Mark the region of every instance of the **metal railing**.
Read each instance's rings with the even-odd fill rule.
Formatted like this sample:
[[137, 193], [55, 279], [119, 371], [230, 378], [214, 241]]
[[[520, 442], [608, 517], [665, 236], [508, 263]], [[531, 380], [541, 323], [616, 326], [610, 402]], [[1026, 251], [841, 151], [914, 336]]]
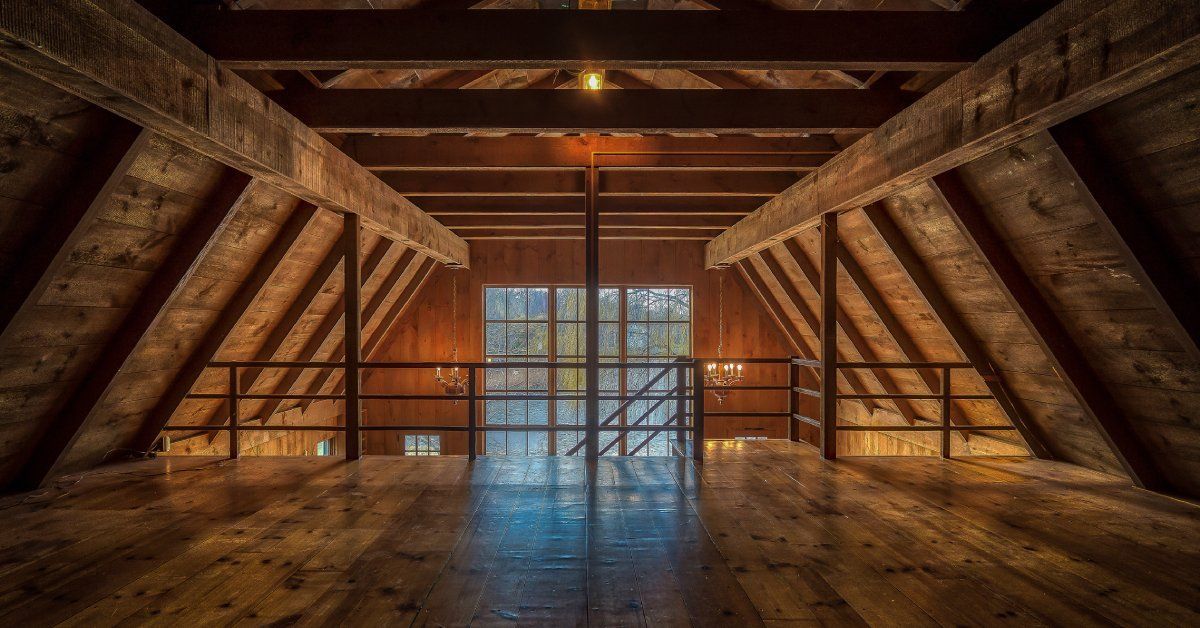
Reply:
[[[360, 370], [400, 370], [454, 368], [465, 370], [469, 383], [464, 394], [359, 393], [359, 400], [467, 402], [466, 425], [422, 423], [418, 421], [357, 425], [270, 425], [266, 416], [260, 426], [243, 423], [242, 402], [256, 400], [347, 400], [347, 394], [255, 393], [241, 392], [241, 369], [346, 369], [346, 363], [325, 361], [213, 361], [206, 368], [226, 370], [227, 374], [227, 391], [222, 393], [189, 393], [187, 399], [225, 401], [228, 409], [228, 423], [191, 425], [167, 423], [162, 432], [184, 431], [193, 433], [228, 432], [230, 458], [238, 458], [240, 433], [252, 431], [318, 431], [344, 433], [352, 431], [431, 432], [467, 432], [469, 459], [477, 458], [478, 434], [489, 432], [588, 432], [586, 424], [491, 424], [479, 421], [479, 403], [490, 401], [585, 401], [588, 397], [581, 392], [480, 392], [480, 375], [490, 369], [585, 369], [584, 362], [514, 361], [491, 362], [364, 362], [359, 365]], [[705, 392], [790, 390], [790, 386], [776, 385], [709, 387], [704, 384], [703, 365], [711, 360], [704, 358], [679, 358], [668, 362], [601, 362], [600, 369], [662, 369], [633, 394], [600, 393], [598, 401], [621, 401], [620, 405], [600, 422], [595, 432], [644, 433], [646, 437], [626, 455], [634, 455], [649, 445], [655, 437], [665, 432], [675, 432], [679, 449], [684, 451], [689, 434], [693, 443], [691, 455], [697, 460], [703, 460], [704, 417], [790, 417], [794, 412], [729, 411], [705, 412]], [[637, 417], [622, 424], [613, 425], [638, 401], [654, 402]], [[788, 364], [791, 358], [721, 358], [745, 364]], [[662, 423], [647, 423], [654, 412], [670, 401], [675, 403], [674, 412]], [[652, 388], [671, 372], [676, 374], [676, 384], [667, 390]], [[567, 455], [577, 453], [584, 443], [583, 439], [569, 449]], [[599, 452], [607, 453], [618, 440], [614, 439]]]
[[[931, 369], [941, 371], [940, 390], [934, 394], [848, 394], [837, 392], [835, 384], [831, 389], [835, 400], [846, 399], [923, 400], [938, 401], [940, 406], [940, 419], [937, 423], [902, 425], [850, 425], [838, 424], [836, 415], [817, 419], [795, 413], [792, 418], [821, 429], [824, 444], [826, 431], [832, 429], [839, 432], [940, 432], [941, 457], [951, 458], [951, 435], [956, 432], [1016, 431], [1013, 425], [988, 425], [954, 424], [952, 420], [952, 403], [957, 400], [996, 400], [994, 394], [957, 394], [952, 392], [952, 371], [960, 369], [975, 370], [975, 366], [968, 362], [933, 361], [921, 362], [895, 362], [875, 361], [871, 362], [838, 362], [835, 366], [835, 371], [846, 369], [910, 369], [914, 370]], [[820, 360], [791, 359], [792, 380], [795, 385], [792, 389], [794, 393], [820, 398], [821, 391], [798, 387], [798, 368], [802, 366], [820, 368]], [[832, 457], [836, 457], [836, 439], [833, 439], [834, 449]]]

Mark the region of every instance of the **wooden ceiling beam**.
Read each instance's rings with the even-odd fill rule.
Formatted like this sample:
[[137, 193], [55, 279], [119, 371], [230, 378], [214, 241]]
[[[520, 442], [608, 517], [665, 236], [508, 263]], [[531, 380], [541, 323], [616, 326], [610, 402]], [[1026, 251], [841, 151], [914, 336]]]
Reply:
[[[43, 0], [32, 6], [25, 0], [0, 0], [0, 58], [17, 68], [218, 161], [286, 191], [311, 204], [342, 213], [359, 213], [369, 229], [442, 260], [469, 264], [467, 244], [403, 198], [315, 132], [281, 109], [238, 75], [222, 66], [134, 0]], [[260, 11], [228, 11], [232, 14], [265, 13]]]
[[[420, 197], [435, 196], [469, 197], [474, 196], [581, 196], [585, 193], [584, 180], [585, 169], [564, 169], [489, 170], [477, 171], [445, 170], [410, 170], [379, 172], [380, 178], [395, 190], [417, 202]], [[773, 197], [800, 178], [797, 172], [640, 169], [604, 169], [599, 172], [599, 195], [604, 196], [702, 196], [706, 197], [737, 196]]]
[[[979, 13], [906, 11], [818, 11], [724, 12], [652, 10], [634, 11], [529, 11], [513, 10], [420, 12], [403, 10], [280, 10], [276, 11], [196, 11], [179, 27], [189, 38], [228, 67], [241, 69], [442, 68], [622, 68], [956, 70], [966, 67], [1029, 19], [1018, 11]], [[938, 33], [931, 37], [913, 37], [912, 33]]]
[[1032, 281], [991, 225], [957, 174], [952, 171], [935, 177], [932, 187], [943, 203], [948, 213], [980, 260], [985, 264], [993, 280], [1034, 337], [1058, 374], [1136, 485], [1143, 488], [1164, 492], [1170, 490], [1170, 484], [1145, 446], [1131, 427], [1105, 385]]
[[31, 455], [13, 482], [12, 489], [33, 490], [52, 478], [82, 431], [109, 394], [118, 375], [145, 336], [158, 324], [172, 299], [193, 275], [208, 250], [224, 230], [246, 198], [252, 182], [250, 177], [231, 169], [225, 173], [211, 202], [186, 229], [176, 244], [145, 286], [117, 329], [111, 336], [84, 380], [72, 393], [59, 412], [55, 413], [31, 451]]
[[[455, 215], [441, 216], [440, 221], [453, 230], [470, 229], [532, 228], [540, 229], [584, 227], [584, 216], [580, 213], [575, 214], [546, 216], [538, 215], [499, 216], [489, 215]], [[736, 222], [738, 215], [719, 216], [695, 215], [610, 215], [601, 217], [601, 228], [635, 228], [658, 229], [698, 228], [724, 229]]]
[[863, 208], [863, 214], [872, 230], [885, 244], [921, 298], [963, 356], [972, 363], [1000, 407], [1021, 436], [1034, 457], [1048, 460], [1053, 457], [1043, 444], [1043, 440], [1025, 420], [1027, 414], [1023, 408], [1018, 408], [1016, 401], [1008, 392], [982, 345], [970, 330], [944, 293], [900, 228], [881, 205], [873, 204]]
[[[647, 197], [609, 196], [599, 198], [598, 203], [602, 216], [639, 215], [701, 215], [744, 216], [762, 204], [763, 198], [730, 196], [716, 197], [680, 196], [672, 197]], [[413, 201], [433, 216], [480, 214], [478, 215], [582, 215], [582, 197], [447, 197], [420, 197]]]
[[1196, 64], [1200, 59], [1200, 4], [1192, 0], [1064, 0], [1045, 14], [874, 131], [869, 133], [815, 171], [706, 246], [706, 264], [711, 267], [728, 264], [814, 226], [820, 214], [862, 207], [1078, 115]]
[[21, 316], [39, 300], [90, 228], [153, 135], [124, 120], [117, 120], [102, 143], [81, 161], [81, 169], [63, 189], [63, 195], [53, 209], [47, 212], [44, 226], [34, 237], [30, 237], [14, 259], [13, 267], [3, 280], [5, 295], [0, 301], [0, 347], [5, 347]]
[[[197, 380], [211, 362], [246, 312], [271, 280], [283, 260], [316, 217], [320, 210], [313, 205], [301, 202], [277, 234], [268, 248], [255, 263], [250, 273], [224, 307], [197, 347], [191, 353], [155, 406], [147, 415], [131, 447], [136, 451], [149, 451], [161, 435], [162, 429], [189, 393]], [[252, 194], [254, 185], [245, 193]]]
[[[676, 228], [664, 229], [609, 227], [601, 227], [600, 240], [683, 240], [708, 241], [723, 230], [723, 227], [709, 228]], [[530, 228], [518, 229], [508, 228], [480, 229], [464, 229], [460, 233], [465, 240], [534, 240], [541, 239], [564, 240], [576, 240], [584, 238], [584, 228], [563, 228], [541, 229]]]
[[1081, 184], [1077, 189], [1080, 200], [1090, 211], [1097, 224], [1112, 240], [1126, 266], [1175, 335], [1184, 350], [1196, 360], [1200, 360], [1200, 291], [1188, 272], [1180, 272], [1179, 261], [1172, 258], [1145, 210], [1114, 177], [1114, 170], [1104, 157], [1104, 153], [1084, 120], [1078, 118], [1049, 129], [1053, 157], [1063, 171], [1075, 177]]
[[729, 90], [604, 90], [600, 92], [562, 89], [471, 89], [449, 90], [413, 89], [333, 89], [286, 92], [278, 98], [281, 105], [306, 125], [323, 133], [581, 133], [659, 133], [682, 132], [729, 133], [807, 133], [856, 132], [873, 130], [913, 102], [917, 93], [889, 90], [829, 89]]
[[[380, 170], [428, 167], [432, 166], [463, 169], [517, 167], [588, 167], [593, 153], [634, 152], [646, 163], [651, 157], [643, 153], [663, 152], [674, 153], [725, 153], [718, 155], [671, 155], [659, 157], [656, 162], [667, 167], [715, 166], [733, 168], [766, 164], [783, 168], [818, 166], [842, 149], [830, 135], [817, 135], [807, 137], [764, 137], [742, 136], [704, 137], [647, 136], [637, 137], [587, 136], [552, 137], [515, 136], [499, 137], [476, 137], [441, 135], [417, 136], [358, 136], [349, 136], [341, 149], [369, 170]], [[607, 155], [600, 158], [603, 163], [629, 163], [624, 157]], [[728, 153], [793, 153], [789, 155], [733, 155]]]

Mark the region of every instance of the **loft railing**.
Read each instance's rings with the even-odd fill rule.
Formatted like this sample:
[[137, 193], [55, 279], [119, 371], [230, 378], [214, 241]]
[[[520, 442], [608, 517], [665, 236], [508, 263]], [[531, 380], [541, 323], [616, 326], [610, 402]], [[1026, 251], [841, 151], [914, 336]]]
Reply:
[[[832, 459], [837, 457], [836, 438], [826, 438], [830, 431], [840, 432], [940, 432], [941, 457], [951, 459], [951, 435], [956, 432], [1015, 431], [1016, 427], [1009, 425], [988, 425], [954, 424], [952, 420], [952, 403], [957, 400], [996, 400], [994, 394], [958, 394], [952, 392], [952, 374], [953, 370], [968, 369], [975, 370], [975, 366], [969, 362], [893, 362], [876, 361], [872, 362], [837, 362], [834, 371], [846, 369], [933, 369], [941, 371], [940, 390], [935, 394], [844, 394], [836, 391], [836, 384], [830, 388], [834, 400], [846, 399], [925, 400], [939, 401], [940, 419], [937, 423], [902, 425], [852, 425], [838, 424], [836, 412], [819, 419], [795, 413], [791, 414], [792, 418], [820, 429], [824, 457]], [[790, 369], [794, 392], [801, 395], [821, 398], [821, 391], [803, 388], [798, 385], [798, 368], [803, 367], [821, 368], [821, 361], [792, 358]]]
[[[225, 393], [189, 393], [189, 399], [226, 401], [229, 423], [196, 425], [166, 424], [162, 432], [184, 431], [193, 433], [228, 432], [230, 458], [238, 457], [240, 433], [250, 431], [315, 431], [467, 432], [469, 458], [476, 459], [479, 432], [589, 432], [586, 424], [530, 425], [492, 424], [479, 421], [479, 403], [489, 401], [584, 401], [588, 397], [582, 393], [539, 392], [533, 393], [479, 393], [480, 375], [490, 369], [583, 369], [586, 365], [580, 362], [510, 361], [500, 362], [362, 362], [358, 368], [385, 370], [455, 368], [465, 370], [470, 382], [464, 395], [439, 394], [361, 393], [358, 399], [402, 401], [426, 400], [467, 402], [466, 425], [429, 424], [420, 422], [364, 425], [267, 425], [248, 425], [242, 422], [241, 403], [253, 400], [347, 400], [346, 392], [331, 394], [277, 394], [241, 392], [241, 369], [346, 369], [346, 363], [325, 361], [213, 361], [207, 368], [226, 370], [228, 385]], [[654, 377], [632, 394], [600, 393], [598, 401], [621, 401], [620, 405], [599, 422], [595, 432], [644, 433], [644, 438], [626, 454], [634, 456], [664, 432], [676, 433], [678, 449], [684, 450], [689, 437], [693, 442], [692, 457], [703, 460], [704, 417], [791, 417], [793, 412], [732, 411], [705, 412], [705, 392], [730, 391], [789, 391], [790, 386], [778, 385], [707, 387], [703, 379], [703, 365], [711, 360], [704, 358], [678, 358], [668, 362], [602, 362], [600, 367], [606, 369], [661, 369]], [[635, 418], [620, 425], [613, 424], [638, 401], [654, 402]], [[722, 358], [745, 364], [789, 364], [791, 358]], [[671, 415], [664, 423], [646, 423], [657, 409], [670, 402], [676, 404]], [[676, 384], [668, 389], [653, 389], [672, 371], [676, 373]], [[568, 455], [577, 453], [585, 444], [582, 440], [568, 450]], [[607, 453], [618, 440], [614, 439], [599, 452]]]

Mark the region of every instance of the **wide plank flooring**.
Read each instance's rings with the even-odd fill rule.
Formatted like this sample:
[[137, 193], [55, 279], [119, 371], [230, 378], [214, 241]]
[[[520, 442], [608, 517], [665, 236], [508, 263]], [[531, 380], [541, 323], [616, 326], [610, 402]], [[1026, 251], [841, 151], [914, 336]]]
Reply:
[[1200, 511], [1195, 506], [1131, 488], [1122, 481], [1064, 464], [1020, 460], [856, 458], [825, 464], [810, 447], [781, 441], [711, 443], [703, 466], [678, 458], [603, 458], [592, 471], [578, 458], [397, 458], [369, 457], [357, 463], [318, 458], [171, 459], [122, 464], [61, 482], [47, 491], [9, 497], [0, 502], [0, 615], [5, 625], [472, 625], [995, 625], [1200, 625]]

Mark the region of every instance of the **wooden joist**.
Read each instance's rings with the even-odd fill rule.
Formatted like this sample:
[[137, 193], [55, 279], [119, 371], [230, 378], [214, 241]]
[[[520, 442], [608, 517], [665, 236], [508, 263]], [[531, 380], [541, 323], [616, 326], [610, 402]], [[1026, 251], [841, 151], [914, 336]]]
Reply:
[[673, 132], [752, 133], [768, 132], [817, 133], [868, 131], [874, 129], [914, 102], [915, 94], [901, 91], [842, 89], [734, 90], [605, 90], [600, 92], [574, 90], [486, 89], [450, 90], [422, 89], [331, 89], [287, 93], [279, 103], [310, 128], [327, 133], [464, 133], [485, 132], [508, 133], [664, 133]]
[[708, 267], [731, 263], [813, 226], [820, 214], [865, 206], [900, 190], [970, 161], [1196, 64], [1200, 57], [1200, 4], [1191, 0], [1066, 0], [892, 119], [864, 137], [709, 244], [705, 250]]
[[[566, 169], [531, 169], [466, 171], [450, 169], [425, 169], [379, 172], [379, 178], [405, 196], [417, 197], [438, 196], [470, 197], [527, 196], [582, 196], [584, 192], [584, 168]], [[742, 196], [773, 197], [798, 180], [801, 169], [780, 172], [664, 169], [605, 169], [599, 171], [599, 194], [603, 196], [701, 196], [705, 197]]]
[[[285, 10], [276, 11], [198, 11], [181, 26], [191, 39], [228, 67], [261, 69], [428, 68], [609, 68], [888, 69], [893, 70], [962, 69], [1020, 26], [1020, 11], [1000, 13], [828, 11], [746, 12], [612, 11], [505, 11], [417, 12], [402, 10]], [[914, 37], [913, 33], [936, 33], [936, 37]]]
[[[581, 214], [567, 215], [505, 215], [499, 216], [483, 214], [481, 215], [448, 215], [439, 217], [441, 222], [460, 233], [469, 229], [509, 229], [514, 228], [539, 230], [561, 228], [583, 228], [585, 219]], [[703, 228], [724, 229], [732, 225], [737, 219], [738, 215], [636, 215], [614, 215], [602, 216], [601, 228], [611, 227], [651, 229], [672, 229]]]
[[[585, 167], [590, 165], [593, 153], [641, 153], [627, 157], [609, 154], [599, 157], [603, 164], [627, 164], [636, 157], [643, 164], [650, 158], [646, 153], [694, 153], [658, 156], [656, 162], [665, 167], [718, 166], [731, 170], [744, 167], [804, 167], [829, 158], [841, 149], [829, 135], [816, 135], [808, 137], [684, 137], [662, 136], [627, 137], [599, 136], [540, 137], [534, 136], [482, 137], [435, 135], [431, 136], [351, 136], [340, 148], [370, 170], [383, 170], [434, 166], [463, 169], [517, 167]], [[743, 156], [728, 153], [750, 153]]]
[[468, 264], [468, 245], [406, 200], [316, 133], [262, 95], [243, 79], [218, 63], [133, 0], [0, 0], [0, 58], [17, 68], [199, 152], [286, 191], [307, 202], [342, 213], [359, 213], [368, 228], [443, 261]]
[[27, 246], [14, 258], [16, 262], [7, 277], [3, 277], [5, 296], [0, 301], [0, 347], [6, 346], [20, 316], [36, 303], [74, 251], [125, 176], [153, 134], [123, 120], [118, 120], [100, 146], [83, 161], [83, 171], [65, 187], [62, 198], [47, 219], [47, 223], [37, 236], [30, 238]]
[[142, 340], [161, 319], [171, 299], [186, 283], [236, 212], [251, 188], [251, 178], [235, 170], [228, 170], [211, 202], [211, 206], [202, 211], [185, 232], [150, 280], [116, 331], [108, 340], [88, 375], [54, 416], [32, 450], [32, 454], [13, 483], [13, 489], [32, 490], [56, 475], [57, 468], [88, 422], [107, 396], [121, 370]]
[[[696, 197], [662, 197], [608, 196], [597, 198], [603, 224], [607, 218], [619, 215], [703, 215], [744, 216], [763, 203], [763, 198], [740, 196]], [[421, 197], [414, 200], [432, 216], [477, 214], [497, 216], [506, 215], [582, 215], [582, 200], [577, 197], [446, 197]]]
[[[282, 261], [318, 214], [318, 207], [302, 202], [282, 227], [269, 247], [255, 264], [251, 272], [225, 306], [198, 346], [193, 351], [146, 418], [132, 446], [137, 451], [149, 451], [160, 436], [161, 431], [244, 315], [270, 281]], [[252, 184], [248, 193], [253, 193]]]
[[1042, 439], [1026, 421], [1024, 409], [1019, 407], [1009, 393], [979, 340], [973, 334], [955, 309], [904, 234], [880, 204], [873, 204], [863, 208], [863, 215], [873, 231], [885, 244], [921, 298], [950, 337], [960, 353], [973, 365], [1001, 409], [1024, 440], [1032, 455], [1044, 459], [1052, 458]]
[[1081, 351], [1014, 256], [1001, 239], [956, 173], [948, 172], [934, 178], [934, 189], [941, 197], [948, 212], [999, 288], [1030, 331], [1064, 383], [1078, 402], [1085, 415], [1089, 417], [1135, 484], [1143, 488], [1164, 492], [1170, 490], [1170, 485], [1150, 453], [1129, 424], [1115, 400]]
[[1145, 215], [1144, 209], [1114, 177], [1112, 168], [1083, 120], [1077, 119], [1048, 129], [1053, 139], [1051, 152], [1062, 170], [1077, 177], [1081, 184], [1079, 198], [1092, 214], [1097, 224], [1112, 240], [1126, 266], [1175, 335], [1184, 350], [1196, 360], [1200, 360], [1200, 304], [1197, 288], [1189, 273], [1179, 271], [1179, 260], [1172, 259], [1163, 243], [1163, 239]]

